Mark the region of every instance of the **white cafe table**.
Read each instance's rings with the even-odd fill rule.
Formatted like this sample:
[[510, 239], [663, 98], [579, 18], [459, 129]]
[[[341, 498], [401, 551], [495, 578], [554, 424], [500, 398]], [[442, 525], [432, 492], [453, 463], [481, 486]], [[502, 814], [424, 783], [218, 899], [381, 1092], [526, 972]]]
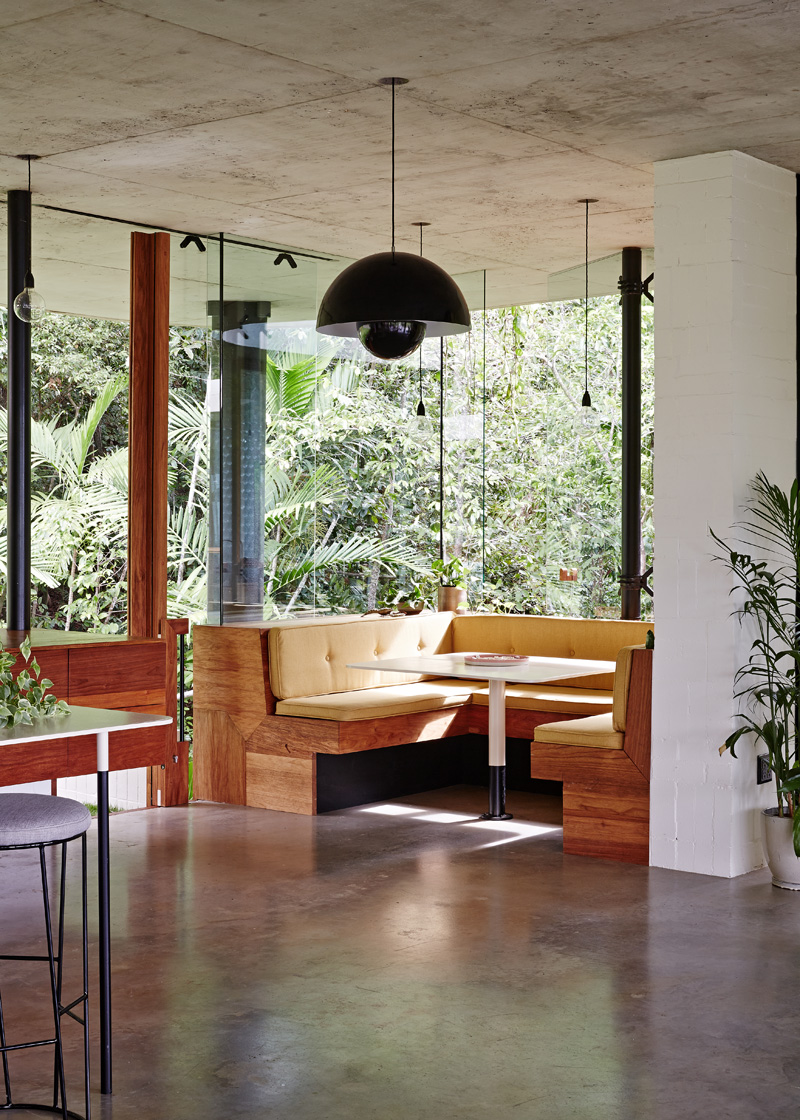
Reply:
[[69, 713], [39, 719], [31, 726], [21, 725], [11, 728], [0, 728], [0, 751], [7, 746], [94, 735], [96, 740], [97, 770], [99, 957], [99, 993], [101, 1064], [101, 1093], [111, 1093], [112, 1069], [110, 955], [110, 908], [108, 771], [109, 767], [109, 734], [120, 731], [140, 730], [173, 723], [171, 717], [86, 707], [72, 706]]
[[381, 672], [410, 673], [489, 682], [488, 726], [489, 810], [481, 819], [494, 820], [508, 820], [513, 816], [505, 812], [506, 770], [505, 703], [505, 684], [533, 684], [550, 683], [571, 678], [614, 673], [615, 663], [610, 661], [530, 656], [516, 664], [492, 666], [467, 664], [465, 660], [469, 653], [449, 653], [381, 659], [370, 662], [352, 664], [347, 667]]

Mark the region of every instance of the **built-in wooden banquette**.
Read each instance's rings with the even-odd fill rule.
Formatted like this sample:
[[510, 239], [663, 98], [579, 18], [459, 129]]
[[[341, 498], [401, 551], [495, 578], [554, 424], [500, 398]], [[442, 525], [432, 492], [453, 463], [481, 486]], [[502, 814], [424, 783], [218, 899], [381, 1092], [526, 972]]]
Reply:
[[[648, 623], [527, 616], [455, 615], [443, 612], [399, 619], [340, 616], [249, 625], [194, 627], [194, 790], [197, 798], [310, 814], [319, 811], [319, 782], [330, 778], [332, 757], [385, 750], [388, 763], [393, 749], [487, 731], [488, 687], [454, 679], [403, 678], [347, 667], [352, 663], [416, 654], [477, 651], [614, 661], [621, 647], [644, 642]], [[506, 736], [530, 741], [538, 724], [612, 712], [613, 673], [605, 677], [572, 678], [554, 685], [509, 685], [506, 695]]]
[[652, 649], [629, 647], [620, 650], [617, 660], [612, 711], [604, 714], [538, 725], [531, 748], [531, 776], [563, 783], [563, 851], [567, 853], [649, 864]]
[[[16, 653], [27, 635], [43, 676], [52, 680], [55, 695], [73, 705], [170, 715], [170, 701], [174, 708], [174, 688], [168, 688], [168, 642], [158, 639], [135, 638], [33, 629], [27, 632], [16, 632], [0, 629], [0, 641], [5, 648]], [[0, 786], [93, 773], [96, 769], [96, 748], [94, 736], [49, 741], [39, 745], [4, 746], [0, 751]], [[110, 738], [111, 770], [147, 766], [180, 770], [180, 765], [174, 761], [174, 726], [116, 733]], [[24, 660], [18, 655], [15, 672], [24, 666]]]

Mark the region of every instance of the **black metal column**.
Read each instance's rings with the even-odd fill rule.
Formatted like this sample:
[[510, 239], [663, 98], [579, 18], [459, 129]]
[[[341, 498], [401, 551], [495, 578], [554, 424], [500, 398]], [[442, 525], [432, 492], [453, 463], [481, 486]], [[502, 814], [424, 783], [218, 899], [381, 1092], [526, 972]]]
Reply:
[[13, 190], [8, 193], [8, 458], [6, 626], [13, 630], [27, 630], [31, 622], [30, 440], [31, 389], [30, 324], [23, 322], [14, 314], [12, 305], [16, 296], [23, 290], [30, 260], [31, 214], [31, 194], [27, 191]]
[[622, 250], [622, 273], [619, 284], [622, 308], [622, 544], [621, 567], [621, 619], [637, 619], [641, 618], [641, 331], [642, 253], [640, 248], [627, 247]]
[[[796, 226], [795, 238], [796, 242], [796, 312], [795, 319], [796, 341], [796, 449], [795, 475], [796, 479], [800, 479], [800, 175], [796, 175], [796, 204], [795, 208]], [[798, 599], [797, 611], [800, 618], [800, 593]]]

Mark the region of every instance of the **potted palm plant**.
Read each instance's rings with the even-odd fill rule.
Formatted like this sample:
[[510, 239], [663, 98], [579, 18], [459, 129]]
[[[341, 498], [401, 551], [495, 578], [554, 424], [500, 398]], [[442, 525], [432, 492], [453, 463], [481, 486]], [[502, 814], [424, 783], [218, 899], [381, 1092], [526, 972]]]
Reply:
[[737, 670], [733, 695], [742, 701], [740, 724], [719, 750], [736, 756], [736, 747], [742, 737], [751, 734], [766, 751], [768, 765], [776, 780], [777, 806], [762, 811], [762, 826], [765, 854], [776, 885], [800, 891], [800, 741], [798, 737], [798, 700], [800, 696], [800, 512], [796, 479], [788, 493], [771, 483], [761, 471], [754, 480], [744, 519], [735, 525], [737, 539], [735, 548], [711, 532], [721, 551], [717, 557], [734, 576], [735, 588], [744, 598], [736, 612], [741, 622], [750, 624], [754, 634], [747, 662]]

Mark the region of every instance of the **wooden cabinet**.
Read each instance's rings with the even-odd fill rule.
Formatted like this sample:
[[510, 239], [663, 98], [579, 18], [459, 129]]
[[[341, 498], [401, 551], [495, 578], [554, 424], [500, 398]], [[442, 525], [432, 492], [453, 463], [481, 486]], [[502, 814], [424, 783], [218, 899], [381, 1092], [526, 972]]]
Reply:
[[[52, 680], [54, 694], [72, 705], [172, 715], [168, 701], [175, 688], [167, 680], [167, 643], [159, 639], [138, 639], [33, 629], [29, 634], [33, 655], [39, 664], [42, 676]], [[95, 737], [87, 736], [38, 744], [3, 747], [0, 751], [0, 786], [93, 773], [96, 769]], [[176, 727], [165, 726], [117, 733], [110, 740], [111, 770], [141, 767], [174, 767]], [[0, 641], [5, 649], [17, 654], [26, 634], [0, 629]], [[24, 659], [18, 654], [15, 672], [24, 666]]]

